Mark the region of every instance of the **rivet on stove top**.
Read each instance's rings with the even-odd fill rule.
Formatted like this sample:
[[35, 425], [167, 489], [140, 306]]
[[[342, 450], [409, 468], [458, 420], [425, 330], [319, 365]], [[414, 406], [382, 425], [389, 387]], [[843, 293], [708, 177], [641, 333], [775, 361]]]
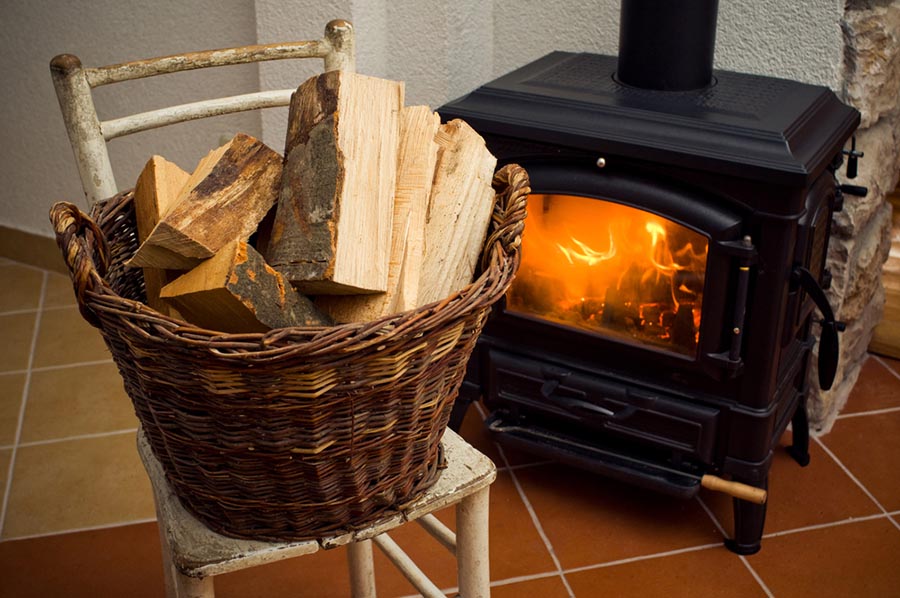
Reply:
[[600, 168], [604, 168], [606, 165], [606, 159], [603, 157], [599, 157], [596, 162], [597, 167]]

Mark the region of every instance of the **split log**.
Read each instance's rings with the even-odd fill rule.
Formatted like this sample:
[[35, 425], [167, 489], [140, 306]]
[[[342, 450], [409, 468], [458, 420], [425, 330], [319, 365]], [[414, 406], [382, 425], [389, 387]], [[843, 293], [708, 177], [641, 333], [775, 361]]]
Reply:
[[[177, 202], [177, 198], [191, 176], [175, 164], [159, 156], [154, 156], [147, 162], [136, 183], [133, 198], [139, 242], [145, 241], [161, 218], [167, 214]], [[143, 271], [147, 303], [161, 313], [175, 317], [180, 316], [170, 305], [159, 298], [160, 289], [178, 275], [159, 268], [145, 267]]]
[[439, 116], [426, 106], [411, 106], [403, 108], [400, 114], [400, 135], [397, 178], [394, 202], [390, 260], [388, 271], [388, 289], [386, 293], [347, 296], [323, 295], [317, 298], [316, 305], [338, 322], [351, 322], [370, 321], [381, 317], [415, 308], [418, 304], [418, 288], [424, 250], [424, 233], [426, 212], [434, 175], [438, 147], [435, 139], [440, 123]]
[[398, 149], [398, 116], [403, 104], [403, 83], [369, 77], [345, 71], [332, 71], [312, 78], [303, 83], [292, 96], [285, 150], [285, 164], [279, 201], [266, 259], [302, 291], [313, 294], [354, 294], [386, 291], [391, 242], [391, 224]]
[[189, 322], [208, 329], [234, 333], [251, 332], [264, 332], [273, 328], [296, 326], [331, 326], [331, 320], [316, 309], [310, 300], [293, 290], [280, 273], [271, 268], [257, 252], [244, 241], [236, 240], [225, 246], [218, 254], [167, 285], [161, 290], [161, 297], [175, 306]]
[[463, 121], [456, 119], [440, 127], [436, 140], [439, 146], [438, 161], [426, 218], [425, 235], [425, 251], [419, 283], [418, 304], [422, 305], [445, 298], [471, 282], [482, 250], [494, 204], [495, 194], [491, 185], [496, 159], [488, 150], [482, 137]]
[[238, 134], [231, 141], [204, 157], [191, 175], [174, 206], [160, 221], [129, 263], [136, 266], [186, 270], [215, 255], [223, 247], [235, 239], [246, 240], [255, 231], [258, 224], [277, 200], [282, 161], [280, 155], [257, 140], [245, 134]]

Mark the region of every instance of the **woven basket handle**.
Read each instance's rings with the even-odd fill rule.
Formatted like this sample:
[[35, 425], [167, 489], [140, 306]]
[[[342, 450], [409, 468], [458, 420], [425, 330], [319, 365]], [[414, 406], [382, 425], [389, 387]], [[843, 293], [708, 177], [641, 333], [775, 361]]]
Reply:
[[521, 237], [524, 227], [527, 197], [531, 190], [529, 178], [525, 169], [517, 164], [508, 164], [495, 173], [492, 183], [494, 190], [501, 195], [495, 204], [492, 220], [494, 225], [491, 234], [485, 242], [485, 250], [482, 256], [481, 269], [485, 270], [490, 266], [490, 262], [493, 252], [489, 251], [493, 244], [499, 242], [505, 253], [517, 259], [521, 244]]
[[70, 272], [79, 306], [82, 316], [95, 327], [100, 327], [100, 323], [96, 316], [87, 306], [84, 294], [101, 286], [109, 264], [109, 249], [104, 235], [98, 225], [75, 205], [67, 202], [58, 202], [50, 209], [50, 219], [56, 235], [57, 243], [63, 253], [66, 264]]

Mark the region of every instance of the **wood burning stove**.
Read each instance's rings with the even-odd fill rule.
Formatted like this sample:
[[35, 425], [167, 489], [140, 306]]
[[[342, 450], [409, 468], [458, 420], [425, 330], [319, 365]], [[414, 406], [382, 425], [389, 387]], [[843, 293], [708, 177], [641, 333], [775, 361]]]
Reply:
[[[504, 302], [496, 307], [471, 360], [456, 419], [470, 400], [481, 395], [491, 412], [488, 424], [498, 441], [556, 458], [609, 476], [685, 498], [698, 493], [700, 475], [711, 473], [765, 489], [773, 450], [789, 422], [794, 421], [793, 454], [802, 465], [808, 462], [805, 399], [815, 328], [821, 330], [817, 369], [822, 386], [830, 386], [837, 360], [837, 323], [821, 289], [829, 284], [825, 260], [832, 214], [841, 208], [844, 193], [865, 194], [865, 189], [836, 183], [835, 172], [843, 164], [844, 145], [859, 123], [859, 113], [841, 103], [830, 90], [797, 82], [712, 69], [716, 0], [665, 3], [623, 0], [620, 58], [556, 51], [438, 109], [444, 119], [463, 118], [479, 131], [502, 163], [520, 162], [533, 180], [520, 273]], [[759, 550], [766, 507], [735, 499], [735, 537], [726, 543], [734, 551], [748, 555]]]

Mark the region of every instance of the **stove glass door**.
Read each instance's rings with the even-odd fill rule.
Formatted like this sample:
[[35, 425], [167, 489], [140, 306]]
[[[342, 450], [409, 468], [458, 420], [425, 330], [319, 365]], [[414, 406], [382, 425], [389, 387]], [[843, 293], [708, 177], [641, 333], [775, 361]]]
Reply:
[[709, 242], [708, 238], [680, 224], [643, 210], [596, 198], [562, 194], [531, 194], [529, 198], [529, 213], [523, 238], [521, 267], [507, 297], [506, 310], [548, 320], [555, 323], [693, 357], [697, 354]]

